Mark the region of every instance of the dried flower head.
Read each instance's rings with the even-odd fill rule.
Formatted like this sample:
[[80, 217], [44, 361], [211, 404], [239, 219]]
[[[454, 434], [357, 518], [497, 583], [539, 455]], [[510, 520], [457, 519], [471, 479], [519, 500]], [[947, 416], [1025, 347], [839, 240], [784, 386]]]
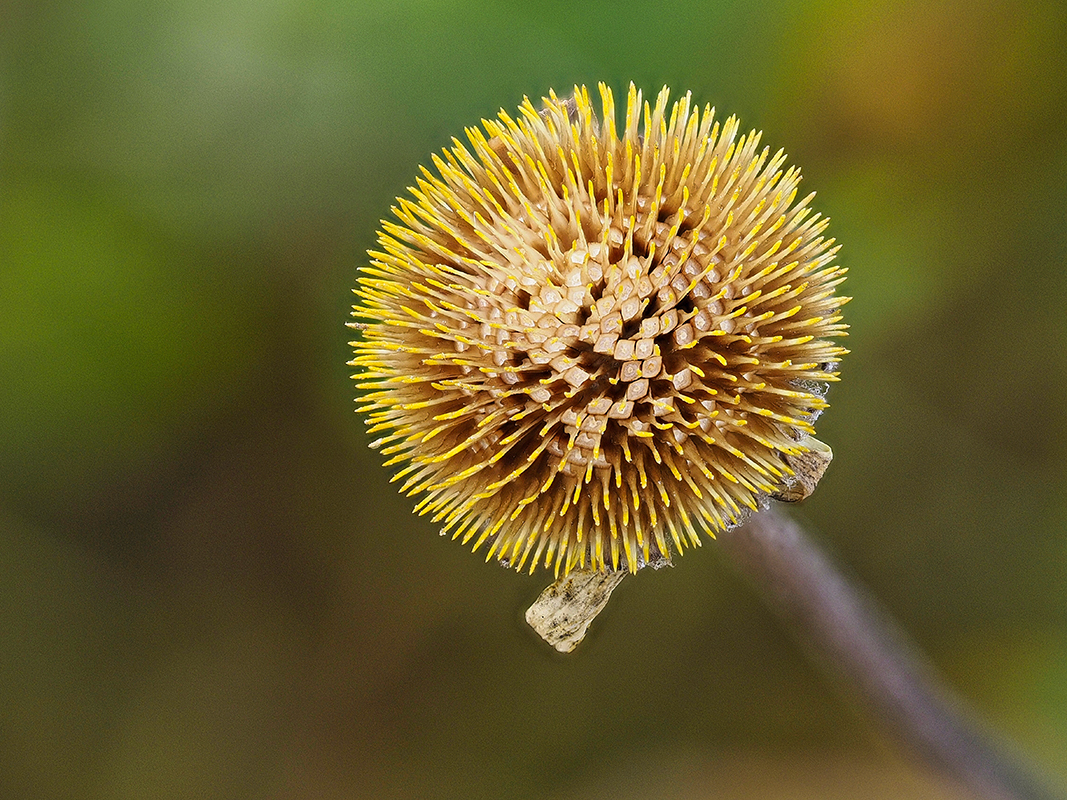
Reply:
[[375, 444], [399, 470], [403, 492], [422, 496], [415, 510], [445, 524], [443, 530], [518, 568], [635, 569], [700, 543], [699, 532], [721, 532], [790, 480], [787, 458], [802, 453], [843, 349], [829, 338], [844, 335], [835, 288], [846, 270], [831, 264], [838, 247], [822, 235], [827, 223], [797, 196], [800, 172], [759, 144], [760, 134], [738, 135], [737, 119], [715, 122], [712, 108], [693, 108], [688, 94], [669, 107], [666, 88], [651, 107], [631, 84], [621, 132], [611, 91], [601, 84], [599, 115], [585, 86], [564, 101], [552, 93], [540, 111], [526, 98], [515, 118], [505, 113], [466, 131], [469, 145], [455, 139], [392, 210], [399, 222], [384, 221], [372, 265], [362, 270], [354, 316], [367, 320], [353, 360]]

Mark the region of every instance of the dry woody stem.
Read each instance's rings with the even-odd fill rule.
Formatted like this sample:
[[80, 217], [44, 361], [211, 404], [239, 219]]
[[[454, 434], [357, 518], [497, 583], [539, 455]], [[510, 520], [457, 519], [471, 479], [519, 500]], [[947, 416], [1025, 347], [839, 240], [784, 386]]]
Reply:
[[935, 770], [965, 790], [968, 796], [990, 800], [1050, 800], [1067, 796], [1062, 790], [1055, 791], [1035, 770], [1013, 757], [991, 732], [984, 731], [950, 692], [940, 685], [933, 672], [879, 607], [843, 575], [794, 520], [772, 508], [753, 516], [747, 523], [719, 538], [719, 548], [759, 591], [774, 611], [788, 623], [799, 642], [807, 648], [826, 671], [851, 690], [890, 734]]

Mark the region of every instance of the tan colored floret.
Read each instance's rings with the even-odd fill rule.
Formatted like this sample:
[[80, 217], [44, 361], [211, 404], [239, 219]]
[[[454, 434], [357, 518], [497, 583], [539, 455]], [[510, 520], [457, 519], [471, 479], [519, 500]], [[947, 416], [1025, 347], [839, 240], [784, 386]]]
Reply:
[[710, 108], [694, 109], [688, 95], [669, 106], [666, 88], [651, 106], [630, 86], [623, 129], [618, 131], [612, 92], [601, 84], [599, 112], [583, 86], [567, 101], [551, 95], [539, 111], [527, 98], [515, 119], [505, 113], [466, 131], [468, 144], [455, 140], [393, 210], [397, 222], [384, 222], [372, 264], [362, 270], [354, 315], [364, 321], [353, 361], [370, 429], [406, 493], [421, 496], [416, 509], [444, 524], [444, 531], [518, 568], [638, 569], [726, 529], [792, 477], [785, 457], [802, 453], [843, 349], [830, 340], [845, 333], [839, 310], [847, 299], [833, 293], [846, 271], [831, 263], [838, 248], [823, 235], [827, 222], [808, 207], [812, 195], [798, 199], [799, 171], [759, 144], [760, 134], [739, 135], [734, 117], [719, 125]]

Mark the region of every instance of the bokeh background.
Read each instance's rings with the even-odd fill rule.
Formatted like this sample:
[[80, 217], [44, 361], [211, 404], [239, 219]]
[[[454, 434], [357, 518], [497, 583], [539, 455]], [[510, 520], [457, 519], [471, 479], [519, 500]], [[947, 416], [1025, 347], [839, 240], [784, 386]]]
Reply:
[[346, 328], [351, 286], [392, 200], [463, 125], [576, 82], [689, 90], [788, 150], [843, 247], [852, 349], [819, 430], [837, 456], [818, 493], [796, 512], [925, 649], [947, 680], [991, 723], [1061, 779], [1067, 776], [1067, 14], [1063, 2], [755, 2], [464, 2], [460, 0], [6, 1], [0, 12], [0, 796], [27, 800], [120, 798], [943, 798], [946, 790], [894, 750], [800, 649], [710, 544], [668, 569], [627, 580], [578, 652], [558, 658], [526, 630], [520, 614], [550, 579], [509, 573], [443, 538], [396, 493], [353, 412]]

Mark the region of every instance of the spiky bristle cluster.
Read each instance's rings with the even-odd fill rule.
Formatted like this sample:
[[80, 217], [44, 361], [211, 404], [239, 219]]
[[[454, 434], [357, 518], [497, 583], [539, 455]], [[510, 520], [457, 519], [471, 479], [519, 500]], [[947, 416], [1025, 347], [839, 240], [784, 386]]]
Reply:
[[527, 98], [515, 119], [506, 113], [466, 132], [469, 144], [455, 140], [392, 211], [400, 222], [384, 222], [372, 264], [362, 270], [354, 316], [366, 320], [353, 360], [371, 430], [408, 494], [422, 495], [415, 510], [444, 523], [444, 530], [514, 566], [636, 570], [728, 527], [791, 476], [782, 456], [801, 452], [842, 353], [829, 337], [845, 335], [838, 309], [848, 300], [833, 293], [846, 271], [831, 264], [838, 247], [822, 235], [827, 223], [797, 196], [800, 172], [759, 144], [760, 134], [738, 135], [737, 120], [714, 121], [712, 108], [692, 108], [689, 94], [669, 107], [666, 88], [651, 107], [631, 84], [622, 131], [618, 130], [612, 92], [601, 84], [599, 114], [583, 86], [567, 101], [551, 94], [540, 111]]

